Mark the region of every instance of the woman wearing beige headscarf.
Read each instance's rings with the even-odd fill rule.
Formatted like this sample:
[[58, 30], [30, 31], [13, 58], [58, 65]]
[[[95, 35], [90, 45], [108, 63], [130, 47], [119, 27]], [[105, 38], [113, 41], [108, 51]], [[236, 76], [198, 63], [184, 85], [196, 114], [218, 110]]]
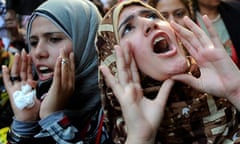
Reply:
[[[174, 23], [170, 25], [156, 10], [140, 1], [134, 0], [119, 3], [114, 7], [105, 15], [99, 29], [98, 35], [97, 46], [99, 54], [99, 62], [101, 65], [100, 84], [107, 127], [115, 143], [124, 143], [127, 136], [131, 136], [134, 132], [128, 130], [135, 126], [135, 132], [143, 135], [151, 131], [153, 137], [156, 136], [156, 142], [167, 143], [220, 143], [237, 141], [236, 132], [238, 123], [236, 117], [236, 109], [233, 104], [239, 109], [239, 90], [238, 85], [240, 81], [235, 78], [239, 75], [239, 71], [228, 56], [224, 50], [211, 26], [207, 17], [204, 18], [211, 34], [212, 41], [188, 17], [184, 18], [184, 23], [192, 32]], [[174, 80], [179, 80], [174, 82], [170, 95], [166, 98], [162, 92], [162, 88], [166, 86], [170, 88]], [[183, 52], [180, 40], [188, 50], [192, 56], [187, 58]], [[148, 123], [149, 129], [142, 129], [136, 125], [142, 122], [144, 128]], [[136, 111], [131, 115], [126, 115], [126, 111]], [[213, 95], [219, 97], [214, 97], [204, 92], [208, 92]], [[234, 81], [233, 83], [228, 80]], [[200, 91], [196, 90], [197, 87]], [[175, 33], [177, 33], [177, 39]]]

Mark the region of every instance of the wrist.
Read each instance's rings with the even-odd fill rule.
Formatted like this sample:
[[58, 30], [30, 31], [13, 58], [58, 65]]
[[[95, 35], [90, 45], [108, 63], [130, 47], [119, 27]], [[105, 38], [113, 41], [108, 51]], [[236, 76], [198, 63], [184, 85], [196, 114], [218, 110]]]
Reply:
[[127, 144], [154, 144], [155, 140], [154, 141], [155, 138], [147, 140], [136, 138], [127, 138], [126, 142], [124, 143]]
[[125, 143], [126, 144], [153, 144], [155, 143], [156, 133], [155, 134], [143, 135], [139, 134], [141, 135], [137, 135], [133, 134], [135, 135], [129, 135], [128, 133], [127, 139]]

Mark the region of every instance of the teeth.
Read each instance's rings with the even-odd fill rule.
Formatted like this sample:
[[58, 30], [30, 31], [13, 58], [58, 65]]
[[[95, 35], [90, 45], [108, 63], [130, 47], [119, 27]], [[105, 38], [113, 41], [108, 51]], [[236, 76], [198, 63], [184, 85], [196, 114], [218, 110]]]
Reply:
[[51, 69], [47, 68], [49, 67], [43, 66], [41, 67], [39, 67], [39, 71], [43, 74], [51, 73], [52, 72]]
[[158, 42], [165, 39], [164, 37], [159, 37], [155, 39], [154, 44], [154, 45]]
[[44, 71], [48, 70], [48, 67], [40, 67], [38, 68], [42, 71]]
[[42, 74], [43, 77], [48, 77], [52, 75], [52, 73], [45, 73], [47, 74]]

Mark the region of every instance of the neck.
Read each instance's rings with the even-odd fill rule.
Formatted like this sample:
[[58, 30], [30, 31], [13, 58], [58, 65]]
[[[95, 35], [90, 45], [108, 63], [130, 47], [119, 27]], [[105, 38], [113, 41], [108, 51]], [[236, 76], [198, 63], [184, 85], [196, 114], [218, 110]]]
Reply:
[[212, 8], [208, 7], [201, 6], [200, 9], [200, 14], [203, 15], [207, 15], [211, 21], [212, 20], [215, 19], [219, 14], [218, 8], [216, 7], [210, 7]]

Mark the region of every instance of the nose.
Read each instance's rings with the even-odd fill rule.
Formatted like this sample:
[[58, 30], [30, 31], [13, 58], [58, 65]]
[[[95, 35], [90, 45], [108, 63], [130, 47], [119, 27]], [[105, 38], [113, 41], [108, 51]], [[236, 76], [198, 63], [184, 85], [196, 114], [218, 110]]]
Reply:
[[156, 22], [153, 21], [155, 20], [151, 20], [147, 19], [147, 21], [146, 19], [144, 23], [143, 21], [144, 27], [143, 26], [144, 34], [146, 36], [148, 36], [155, 28], [156, 30], [157, 26]]
[[173, 15], [171, 14], [170, 14], [167, 20], [168, 20], [168, 22], [174, 21], [175, 23], [176, 21]]
[[49, 57], [48, 56], [47, 47], [45, 43], [40, 41], [39, 41], [37, 45], [35, 46], [37, 47], [31, 48], [31, 52], [37, 59], [41, 59]]

